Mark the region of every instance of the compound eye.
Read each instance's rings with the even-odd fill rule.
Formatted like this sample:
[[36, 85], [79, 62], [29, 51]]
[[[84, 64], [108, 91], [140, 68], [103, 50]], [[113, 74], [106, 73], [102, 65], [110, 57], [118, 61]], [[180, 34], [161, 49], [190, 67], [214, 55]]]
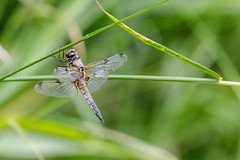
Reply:
[[68, 53], [66, 55], [67, 58], [70, 58], [78, 54], [74, 49], [70, 49]]
[[69, 52], [76, 52], [75, 49], [70, 49]]

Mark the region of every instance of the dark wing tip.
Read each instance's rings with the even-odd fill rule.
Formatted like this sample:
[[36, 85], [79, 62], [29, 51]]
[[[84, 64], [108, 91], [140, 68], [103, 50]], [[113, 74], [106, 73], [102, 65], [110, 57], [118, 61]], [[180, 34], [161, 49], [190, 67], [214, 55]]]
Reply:
[[124, 62], [127, 61], [128, 58], [126, 54], [122, 53], [117, 54], [121, 57]]
[[36, 84], [39, 85], [40, 85], [44, 82], [41, 81]]

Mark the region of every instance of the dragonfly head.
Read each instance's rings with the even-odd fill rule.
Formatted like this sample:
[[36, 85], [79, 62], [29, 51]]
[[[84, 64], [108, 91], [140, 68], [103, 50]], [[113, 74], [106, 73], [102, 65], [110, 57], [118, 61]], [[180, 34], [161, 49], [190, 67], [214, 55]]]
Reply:
[[66, 53], [66, 57], [69, 59], [78, 58], [78, 52], [73, 49], [71, 49]]

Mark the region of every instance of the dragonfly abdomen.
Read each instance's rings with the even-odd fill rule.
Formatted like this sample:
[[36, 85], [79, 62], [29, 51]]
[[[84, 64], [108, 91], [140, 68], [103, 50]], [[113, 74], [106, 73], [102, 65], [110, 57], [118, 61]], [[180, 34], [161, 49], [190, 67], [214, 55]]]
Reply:
[[100, 111], [94, 101], [87, 88], [85, 84], [84, 83], [80, 83], [79, 86], [79, 88], [86, 100], [91, 108], [95, 114], [101, 121], [103, 124], [104, 122], [104, 121], [100, 112]]
[[93, 111], [94, 111], [95, 114], [101, 121], [102, 122], [104, 123], [104, 121], [100, 112], [98, 108], [92, 98], [93, 97], [89, 97], [87, 98], [86, 96], [85, 98]]

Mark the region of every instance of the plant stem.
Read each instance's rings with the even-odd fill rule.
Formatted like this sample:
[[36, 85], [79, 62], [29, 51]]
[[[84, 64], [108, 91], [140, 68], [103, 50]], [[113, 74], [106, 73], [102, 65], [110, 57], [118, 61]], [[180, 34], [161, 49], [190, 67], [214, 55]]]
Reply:
[[168, 1], [169, 0], [164, 0], [162, 1], [157, 3], [149, 7], [131, 15], [117, 22], [104, 27], [92, 32], [77, 40], [59, 49], [54, 51], [48, 55], [41, 58], [23, 67], [9, 73], [1, 77], [0, 76], [0, 81], [1, 81], [6, 78], [15, 74], [27, 68], [44, 60], [52, 55], [53, 55], [59, 52], [71, 47], [76, 44], [88, 39], [106, 30], [111, 28], [120, 23], [130, 19], [147, 11], [155, 7]]
[[[180, 54], [179, 54], [163, 45], [156, 42], [146, 37], [135, 31], [123, 23], [122, 22], [118, 24], [118, 25], [126, 31], [130, 33], [130, 34], [134, 36], [144, 43], [153, 47], [176, 58], [195, 67], [196, 68], [214, 77], [220, 79], [218, 80], [222, 80], [222, 78], [219, 74], [212, 70], [190, 59]], [[96, 1], [99, 6], [105, 14], [115, 22], [115, 23], [120, 22], [119, 20], [103, 9], [100, 4]]]
[[[176, 82], [197, 83], [215, 85], [234, 86], [240, 86], [240, 82], [228, 81], [220, 81], [216, 79], [199, 78], [189, 77], [183, 77], [165, 76], [157, 76], [139, 75], [109, 75], [109, 80], [135, 80], [154, 81], [175, 82]], [[1, 82], [9, 82], [28, 81], [33, 81], [52, 80], [57, 80], [57, 78], [55, 76], [51, 75], [44, 75], [42, 76], [34, 76], [16, 77], [10, 77], [4, 80], [0, 81]]]

